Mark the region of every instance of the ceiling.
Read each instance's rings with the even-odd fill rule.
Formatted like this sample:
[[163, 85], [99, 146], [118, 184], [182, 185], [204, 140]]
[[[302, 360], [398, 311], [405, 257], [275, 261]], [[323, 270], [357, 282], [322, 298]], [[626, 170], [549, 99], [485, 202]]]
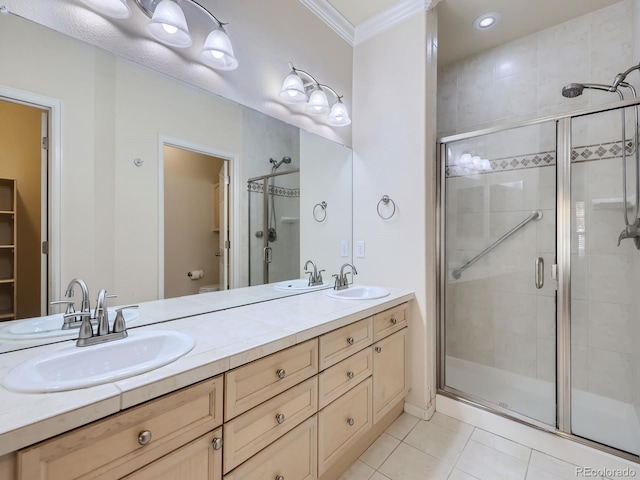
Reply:
[[[482, 51], [528, 35], [618, 2], [621, 0], [440, 0], [365, 0], [301, 0], [342, 36], [353, 45], [360, 43], [401, 20], [402, 15], [408, 16], [416, 13], [416, 8], [423, 9], [437, 3], [438, 21], [439, 64], [445, 65]], [[475, 18], [486, 12], [499, 12], [503, 18], [494, 28], [484, 31], [475, 30], [472, 25]]]

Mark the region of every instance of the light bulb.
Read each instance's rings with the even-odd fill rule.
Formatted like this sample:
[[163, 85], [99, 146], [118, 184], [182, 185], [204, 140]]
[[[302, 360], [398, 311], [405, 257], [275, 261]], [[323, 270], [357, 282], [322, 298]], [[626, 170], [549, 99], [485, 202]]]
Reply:
[[212, 50], [211, 53], [212, 56], [217, 59], [221, 59], [224, 55], [224, 53], [220, 51], [216, 50]]
[[175, 26], [163, 23], [162, 26], [163, 28], [167, 33], [172, 35], [176, 33], [178, 29]]

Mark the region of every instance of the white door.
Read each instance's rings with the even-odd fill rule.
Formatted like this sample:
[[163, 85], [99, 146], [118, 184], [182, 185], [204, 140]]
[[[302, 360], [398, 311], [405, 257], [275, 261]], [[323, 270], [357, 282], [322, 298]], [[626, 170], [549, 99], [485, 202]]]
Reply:
[[230, 246], [229, 235], [229, 213], [228, 204], [230, 179], [228, 175], [228, 162], [224, 161], [219, 173], [219, 191], [218, 200], [219, 222], [219, 279], [220, 290], [225, 290], [229, 288], [229, 250]]

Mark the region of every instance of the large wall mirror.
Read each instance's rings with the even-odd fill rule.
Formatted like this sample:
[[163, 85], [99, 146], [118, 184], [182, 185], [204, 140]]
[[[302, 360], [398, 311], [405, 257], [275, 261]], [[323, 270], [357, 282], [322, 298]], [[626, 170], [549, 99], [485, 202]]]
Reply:
[[[167, 298], [152, 318], [171, 319], [172, 298], [208, 291], [191, 299], [192, 311], [181, 311], [179, 316], [217, 310], [300, 292], [275, 288], [272, 283], [304, 277], [304, 262], [312, 259], [328, 278], [351, 258], [352, 228], [352, 156], [349, 148], [207, 92], [10, 13], [0, 16], [0, 42], [5, 46], [0, 77], [0, 117], [13, 127], [2, 132], [12, 137], [27, 135], [30, 151], [3, 151], [0, 169], [0, 211], [11, 212], [0, 217], [0, 243], [18, 242], [0, 261], [0, 313], [5, 315], [0, 328], [25, 322], [24, 317], [58, 313], [63, 307], [50, 308], [48, 302], [63, 299], [68, 283], [78, 276], [89, 285], [92, 305], [99, 288], [118, 295], [114, 306]], [[16, 341], [0, 334], [0, 352], [65, 339], [56, 337]], [[243, 294], [242, 287], [267, 283], [260, 293]], [[235, 287], [233, 298], [209, 292]], [[269, 257], [264, 254], [264, 239], [271, 236]], [[139, 311], [142, 325], [148, 311]], [[262, 262], [269, 259], [266, 276]]]

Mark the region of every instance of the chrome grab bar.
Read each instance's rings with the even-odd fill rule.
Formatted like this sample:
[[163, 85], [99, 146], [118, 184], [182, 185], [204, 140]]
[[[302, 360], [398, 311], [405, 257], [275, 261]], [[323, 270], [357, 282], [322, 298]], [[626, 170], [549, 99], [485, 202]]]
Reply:
[[543, 215], [542, 210], [537, 210], [513, 228], [498, 239], [488, 247], [478, 254], [472, 259], [459, 268], [453, 270], [452, 275], [455, 280], [461, 278], [462, 272], [474, 264], [479, 260], [512, 235], [518, 231], [531, 221], [541, 219]]
[[535, 261], [535, 288], [539, 289], [543, 288], [544, 282], [544, 261], [543, 257], [538, 257]]

